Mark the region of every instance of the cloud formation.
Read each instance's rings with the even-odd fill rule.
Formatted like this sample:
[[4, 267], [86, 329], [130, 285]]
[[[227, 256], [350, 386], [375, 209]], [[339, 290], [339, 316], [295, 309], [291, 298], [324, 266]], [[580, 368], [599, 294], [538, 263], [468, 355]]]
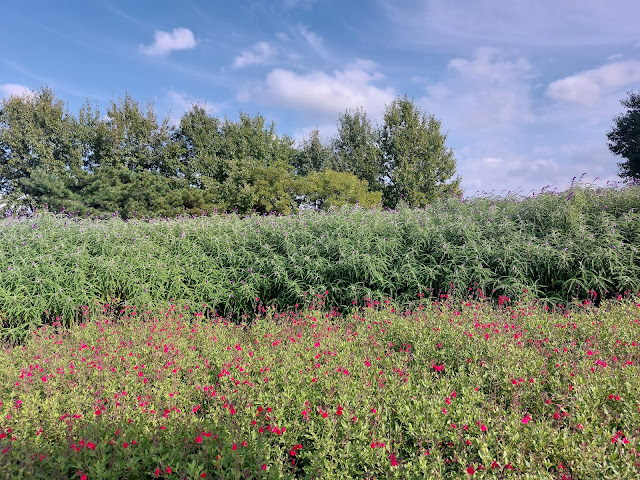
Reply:
[[493, 48], [478, 48], [472, 59], [454, 58], [448, 64], [446, 79], [426, 86], [427, 95], [417, 101], [420, 105], [442, 119], [445, 130], [450, 129], [485, 136], [487, 130], [506, 132], [511, 131], [515, 125], [534, 121], [535, 117], [532, 111], [531, 103], [530, 82], [535, 75], [532, 65], [523, 57], [512, 58], [504, 55], [500, 50]]
[[418, 43], [443, 45], [448, 44], [468, 45], [474, 43], [508, 46], [582, 46], [638, 42], [637, 23], [638, 4], [636, 0], [588, 0], [559, 2], [555, 0], [520, 1], [488, 0], [459, 0], [455, 2], [448, 0], [410, 0], [402, 2], [377, 1], [386, 10], [390, 20], [399, 27], [398, 32], [404, 37]]
[[598, 68], [584, 71], [555, 81], [550, 84], [546, 91], [547, 96], [555, 100], [587, 106], [591, 106], [597, 103], [603, 96], [623, 87], [635, 84], [640, 82], [640, 61], [630, 60], [628, 61], [611, 63]]
[[242, 51], [240, 55], [235, 58], [233, 62], [233, 68], [242, 68], [251, 65], [263, 65], [269, 63], [274, 55], [276, 50], [266, 42], [259, 42], [254, 45]]
[[305, 74], [299, 74], [292, 71], [279, 68], [273, 69], [267, 76], [262, 86], [252, 91], [239, 92], [238, 98], [245, 101], [254, 100], [295, 109], [311, 115], [335, 116], [347, 109], [364, 108], [372, 118], [380, 117], [386, 104], [391, 103], [397, 95], [392, 87], [381, 88], [372, 84], [383, 76], [374, 70], [374, 63], [364, 60], [360, 60], [330, 74], [320, 71], [315, 71]]
[[159, 31], [155, 31], [154, 38], [154, 43], [148, 46], [140, 45], [140, 51], [144, 54], [154, 56], [166, 55], [175, 50], [181, 50], [194, 48], [196, 45], [196, 41], [192, 32], [186, 28], [174, 28], [172, 32]]
[[0, 96], [4, 98], [8, 98], [12, 96], [22, 96], [32, 94], [32, 90], [25, 86], [17, 84], [2, 84], [0, 87]]

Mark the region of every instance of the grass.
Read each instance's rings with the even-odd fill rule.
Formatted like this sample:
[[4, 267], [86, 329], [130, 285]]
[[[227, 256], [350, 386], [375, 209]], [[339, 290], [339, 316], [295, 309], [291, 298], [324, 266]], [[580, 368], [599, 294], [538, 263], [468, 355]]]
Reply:
[[567, 192], [443, 201], [421, 210], [372, 211], [355, 207], [327, 213], [309, 212], [289, 217], [228, 215], [177, 219], [94, 220], [49, 213], [3, 219], [0, 227], [0, 471], [8, 478], [81, 479], [201, 478], [242, 479], [529, 478], [570, 480], [640, 478], [640, 214], [640, 186], [599, 189], [574, 185]]
[[343, 312], [365, 297], [380, 301], [387, 298], [406, 305], [422, 295], [437, 297], [439, 293], [480, 289], [494, 298], [533, 298], [561, 305], [596, 294], [598, 299], [640, 290], [640, 212], [633, 209], [640, 205], [640, 185], [620, 189], [576, 187], [561, 193], [545, 192], [529, 197], [477, 198], [470, 200], [446, 200], [422, 210], [374, 211], [357, 208], [326, 213], [310, 212], [288, 217], [239, 217], [234, 215], [156, 220], [91, 220], [45, 213], [30, 217], [4, 219], [0, 228], [0, 336], [19, 339], [32, 329], [59, 318], [63, 323], [79, 317], [85, 309], [96, 315], [105, 303], [157, 307], [168, 304], [206, 306], [206, 311], [240, 320], [243, 315], [254, 313], [259, 304], [286, 308], [305, 303], [308, 296], [328, 291], [327, 303]]
[[556, 313], [536, 304], [491, 306], [486, 300], [417, 302], [411, 311], [373, 302], [345, 318], [322, 306], [322, 297], [314, 307], [279, 313], [272, 309], [241, 325], [175, 307], [161, 313], [132, 309], [115, 321], [107, 314], [65, 329], [60, 325], [40, 327], [21, 346], [6, 348], [0, 356], [0, 466], [7, 478], [86, 478], [90, 479], [185, 478], [536, 478], [547, 479], [638, 478], [640, 474], [640, 305], [637, 297], [605, 302], [599, 309], [588, 302]]

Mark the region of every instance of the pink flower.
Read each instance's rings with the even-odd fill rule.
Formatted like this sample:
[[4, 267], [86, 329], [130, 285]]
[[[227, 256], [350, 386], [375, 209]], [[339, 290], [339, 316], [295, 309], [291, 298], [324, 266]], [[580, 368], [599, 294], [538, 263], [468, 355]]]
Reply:
[[482, 432], [486, 432], [487, 430], [487, 429], [486, 425], [482, 424], [480, 428]]
[[528, 424], [531, 419], [532, 421], [532, 417], [528, 414], [523, 417], [522, 422], [524, 424]]

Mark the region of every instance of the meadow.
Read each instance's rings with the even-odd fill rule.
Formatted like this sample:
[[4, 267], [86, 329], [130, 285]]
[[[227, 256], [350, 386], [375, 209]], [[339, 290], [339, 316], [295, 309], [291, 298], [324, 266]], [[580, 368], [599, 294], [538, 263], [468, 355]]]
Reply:
[[0, 471], [8, 478], [98, 479], [185, 478], [381, 479], [386, 478], [530, 478], [571, 480], [640, 477], [640, 216], [640, 190], [635, 186], [622, 189], [577, 188], [533, 196], [444, 201], [422, 210], [371, 211], [359, 208], [286, 217], [226, 215], [176, 219], [100, 220], [50, 213], [6, 218], [0, 228], [0, 306], [3, 346], [0, 356]]
[[59, 317], [65, 323], [87, 311], [97, 314], [105, 303], [139, 307], [185, 305], [237, 319], [257, 311], [258, 305], [286, 308], [304, 304], [309, 296], [327, 291], [327, 303], [343, 312], [366, 298], [380, 301], [389, 298], [404, 306], [420, 297], [451, 293], [465, 294], [478, 289], [497, 300], [500, 296], [512, 299], [529, 298], [563, 305], [598, 294], [598, 299], [640, 290], [640, 185], [621, 189], [576, 187], [563, 193], [545, 192], [530, 197], [478, 198], [470, 200], [446, 199], [427, 208], [378, 211], [352, 207], [326, 213], [311, 211], [293, 216], [256, 216], [220, 215], [189, 218], [124, 221], [116, 217], [106, 220], [83, 219], [70, 214], [39, 213], [34, 216], [4, 219], [0, 225], [0, 335], [17, 339], [37, 327]]

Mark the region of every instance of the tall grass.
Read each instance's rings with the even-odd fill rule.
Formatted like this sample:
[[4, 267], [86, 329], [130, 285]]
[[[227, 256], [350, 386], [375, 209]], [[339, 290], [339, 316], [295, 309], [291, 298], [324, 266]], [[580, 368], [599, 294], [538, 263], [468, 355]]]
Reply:
[[306, 212], [289, 217], [220, 215], [207, 217], [124, 221], [118, 218], [95, 220], [46, 213], [28, 217], [9, 217], [0, 222], [0, 311], [2, 335], [16, 338], [44, 322], [58, 318], [67, 324], [83, 312], [127, 306], [162, 306], [169, 302], [226, 316], [253, 312], [261, 305], [277, 304], [280, 308], [309, 303], [316, 294], [327, 292], [327, 304], [345, 309], [367, 298], [375, 300], [390, 298], [402, 305], [420, 297], [449, 292], [484, 292], [498, 299], [540, 298], [556, 304], [595, 295], [599, 297], [640, 290], [640, 186], [630, 186], [623, 189], [574, 186], [563, 193], [545, 192], [528, 197], [485, 197], [468, 200], [447, 199], [426, 208], [378, 212], [357, 208], [320, 212]]

